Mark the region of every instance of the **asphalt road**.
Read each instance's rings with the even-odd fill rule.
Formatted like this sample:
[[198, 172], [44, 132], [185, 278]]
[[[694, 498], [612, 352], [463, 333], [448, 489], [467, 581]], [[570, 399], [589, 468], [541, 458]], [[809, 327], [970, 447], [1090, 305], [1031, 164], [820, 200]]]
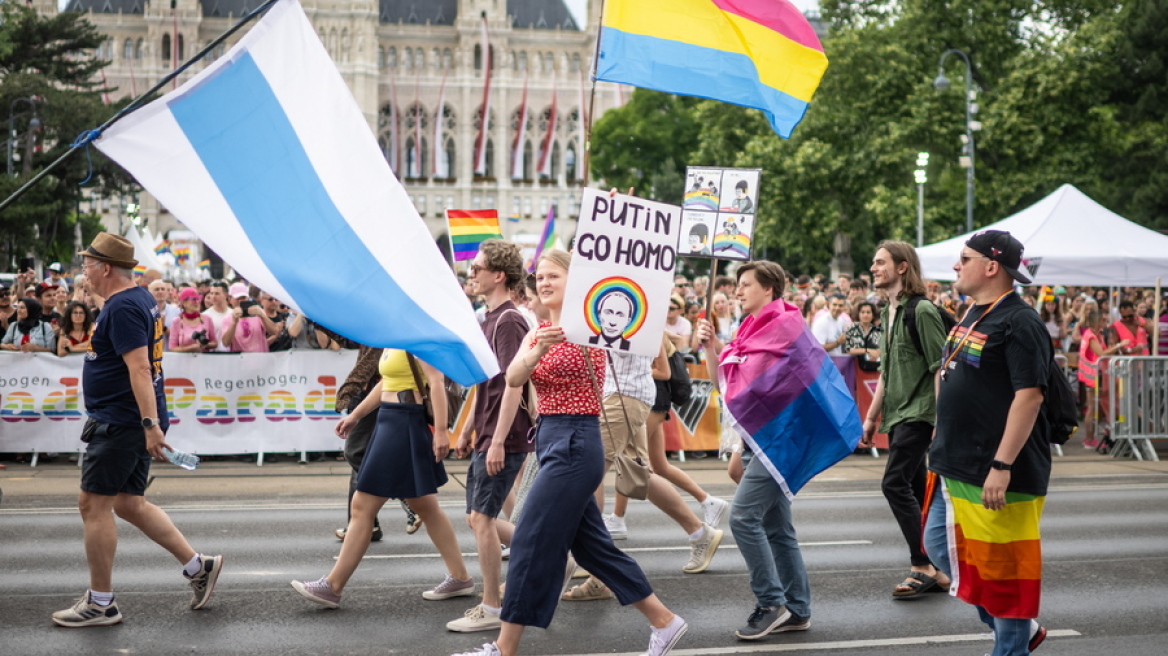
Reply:
[[[387, 539], [374, 545], [347, 589], [341, 609], [332, 612], [301, 599], [287, 584], [292, 579], [317, 578], [330, 568], [340, 544], [330, 535], [343, 521], [344, 471], [330, 466], [317, 475], [164, 477], [151, 491], [198, 550], [227, 555], [225, 569], [209, 607], [196, 613], [187, 609], [190, 592], [171, 557], [123, 522], [114, 582], [125, 623], [115, 627], [72, 630], [53, 627], [48, 615], [71, 604], [87, 585], [80, 519], [61, 485], [22, 495], [19, 472], [6, 471], [4, 507], [0, 507], [0, 654], [375, 654], [443, 655], [477, 646], [494, 635], [446, 633], [444, 625], [475, 603], [470, 597], [431, 603], [420, 593], [440, 581], [444, 570], [424, 532], [407, 537], [396, 505], [383, 511]], [[891, 589], [907, 570], [905, 550], [887, 506], [870, 479], [814, 482], [795, 502], [795, 516], [814, 595], [812, 627], [807, 633], [777, 635], [759, 643], [738, 643], [732, 634], [753, 608], [745, 566], [729, 534], [708, 573], [683, 575], [688, 548], [682, 531], [645, 502], [633, 502], [629, 515], [630, 539], [621, 544], [640, 562], [661, 598], [692, 625], [674, 655], [784, 653], [819, 654], [984, 654], [993, 647], [971, 606], [941, 594], [910, 602], [890, 600]], [[1161, 656], [1168, 652], [1168, 473], [1157, 471], [1123, 476], [1072, 475], [1055, 478], [1043, 522], [1045, 565], [1042, 621], [1053, 633], [1038, 654]], [[528, 630], [524, 654], [637, 654], [645, 648], [648, 630], [642, 616], [611, 601], [563, 603], [549, 630]], [[448, 513], [462, 521], [456, 488], [442, 495]], [[464, 553], [474, 551], [470, 531], [458, 529]], [[731, 495], [729, 483], [707, 483], [714, 494]], [[478, 575], [473, 556], [467, 566]]]

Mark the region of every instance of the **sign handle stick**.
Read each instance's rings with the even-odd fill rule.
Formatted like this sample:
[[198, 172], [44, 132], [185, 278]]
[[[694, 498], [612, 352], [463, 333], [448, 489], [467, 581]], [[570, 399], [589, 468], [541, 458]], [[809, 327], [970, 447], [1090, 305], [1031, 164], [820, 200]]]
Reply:
[[714, 318], [712, 305], [713, 301], [713, 297], [716, 289], [715, 282], [716, 282], [719, 259], [714, 258], [710, 260], [711, 264], [709, 276], [709, 281], [707, 287], [707, 294], [705, 312], [706, 319], [710, 322], [711, 326], [717, 329], [716, 323], [716, 319]]

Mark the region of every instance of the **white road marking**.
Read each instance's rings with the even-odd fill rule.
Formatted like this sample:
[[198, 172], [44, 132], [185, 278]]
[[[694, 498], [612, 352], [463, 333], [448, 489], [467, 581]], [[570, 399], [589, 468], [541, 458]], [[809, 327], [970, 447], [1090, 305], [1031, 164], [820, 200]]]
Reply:
[[[439, 558], [439, 554], [434, 552], [415, 554], [367, 554], [362, 559], [400, 559], [423, 558]], [[870, 545], [874, 542], [867, 540], [844, 540], [842, 541], [801, 542], [800, 547], [841, 546]], [[625, 553], [640, 552], [683, 551], [689, 551], [691, 547], [683, 546], [674, 547], [653, 547], [631, 548], [622, 549]], [[738, 545], [726, 544], [719, 548], [737, 550]], [[477, 553], [462, 553], [463, 557], [477, 557]]]
[[[673, 656], [710, 656], [744, 654], [802, 652], [817, 650], [839, 650], [868, 649], [880, 647], [891, 647], [986, 642], [992, 641], [991, 634], [966, 634], [859, 640], [788, 644], [742, 644], [729, 647], [692, 649], [674, 649], [669, 653]], [[1082, 635], [1077, 630], [1049, 630], [1047, 638], [1076, 637]], [[605, 653], [604, 656], [637, 656], [643, 652]], [[598, 653], [576, 654], [570, 656], [602, 656]]]

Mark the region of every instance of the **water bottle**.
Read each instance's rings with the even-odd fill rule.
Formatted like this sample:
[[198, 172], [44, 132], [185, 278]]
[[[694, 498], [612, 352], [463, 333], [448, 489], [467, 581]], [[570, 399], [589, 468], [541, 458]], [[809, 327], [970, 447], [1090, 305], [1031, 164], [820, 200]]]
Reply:
[[184, 469], [194, 471], [198, 466], [200, 460], [197, 455], [180, 451], [172, 450], [168, 448], [164, 448], [164, 454], [169, 462]]

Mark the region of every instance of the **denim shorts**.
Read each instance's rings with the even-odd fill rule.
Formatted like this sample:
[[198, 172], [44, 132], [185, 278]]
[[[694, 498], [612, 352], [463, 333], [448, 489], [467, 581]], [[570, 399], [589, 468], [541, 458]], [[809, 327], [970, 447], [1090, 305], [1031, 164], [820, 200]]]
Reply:
[[152, 458], [146, 448], [145, 430], [140, 426], [128, 426], [105, 424], [90, 418], [83, 429], [82, 439], [88, 443], [82, 470], [81, 489], [86, 492], [107, 496], [114, 496], [121, 493], [144, 496]]
[[487, 475], [486, 452], [474, 452], [467, 473], [466, 489], [467, 513], [474, 511], [493, 518], [498, 516], [528, 454], [524, 453], [505, 453], [504, 458], [504, 465], [502, 470], [493, 476]]

